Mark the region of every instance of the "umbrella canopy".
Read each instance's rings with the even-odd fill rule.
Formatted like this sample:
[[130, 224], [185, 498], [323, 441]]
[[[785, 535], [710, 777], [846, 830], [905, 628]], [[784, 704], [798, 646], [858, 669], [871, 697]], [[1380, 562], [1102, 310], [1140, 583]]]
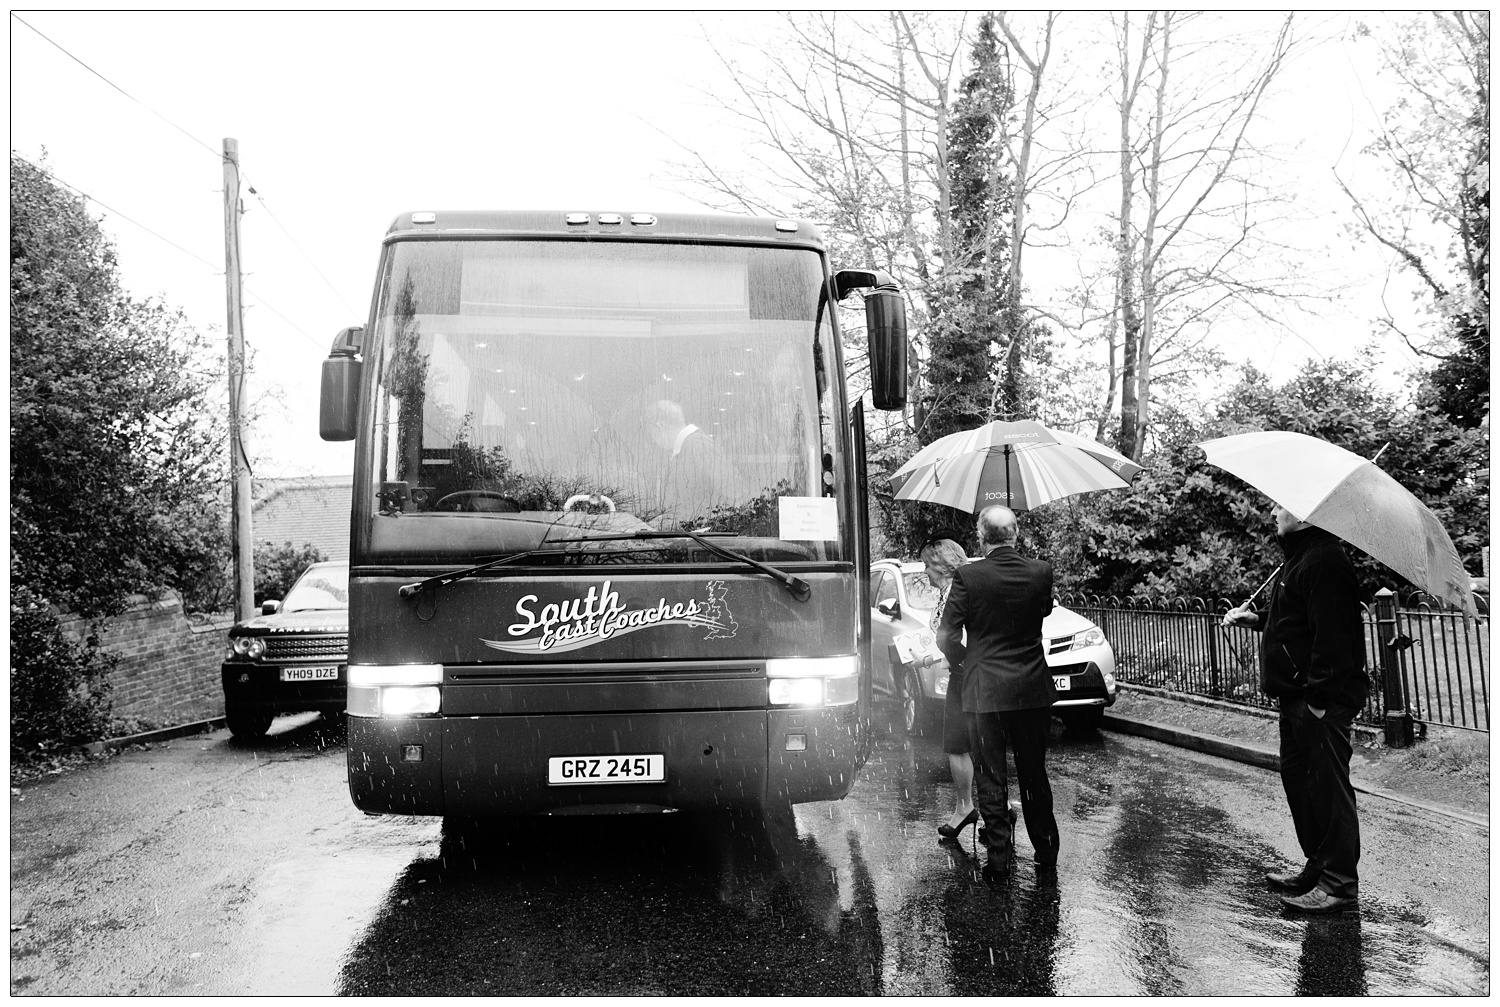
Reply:
[[939, 503], [972, 513], [994, 503], [1022, 511], [1070, 495], [1102, 490], [1126, 488], [1142, 467], [1100, 443], [1064, 431], [1052, 430], [1033, 420], [993, 421], [973, 430], [954, 432], [922, 448], [890, 477], [896, 499]]
[[1372, 462], [1319, 438], [1287, 431], [1264, 431], [1240, 434], [1199, 443], [1210, 463], [1239, 477], [1296, 516], [1345, 540], [1429, 593], [1473, 614], [1475, 609], [1467, 574], [1446, 530], [1427, 506]]

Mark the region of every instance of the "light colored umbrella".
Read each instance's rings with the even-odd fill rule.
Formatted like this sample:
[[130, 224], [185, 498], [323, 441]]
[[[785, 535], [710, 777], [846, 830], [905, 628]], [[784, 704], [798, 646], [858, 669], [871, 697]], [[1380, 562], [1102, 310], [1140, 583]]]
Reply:
[[993, 421], [978, 428], [949, 434], [921, 449], [890, 477], [896, 499], [939, 503], [972, 513], [994, 503], [1022, 511], [1070, 495], [1126, 487], [1143, 468], [1115, 450], [1078, 435], [1051, 429], [1035, 421]]
[[1398, 573], [1419, 588], [1474, 615], [1475, 609], [1468, 576], [1447, 532], [1429, 508], [1372, 462], [1319, 438], [1287, 431], [1258, 431], [1200, 442], [1210, 463], [1242, 479], [1300, 519], [1336, 535]]

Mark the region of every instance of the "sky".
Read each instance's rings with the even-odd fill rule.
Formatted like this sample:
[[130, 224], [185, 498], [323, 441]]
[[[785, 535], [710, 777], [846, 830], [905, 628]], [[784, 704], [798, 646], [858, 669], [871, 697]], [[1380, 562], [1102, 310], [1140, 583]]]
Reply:
[[[669, 175], [688, 145], [732, 159], [743, 140], [707, 94], [723, 93], [728, 81], [694, 13], [680, 13], [89, 13], [27, 11], [10, 18], [10, 119], [12, 152], [47, 165], [58, 181], [84, 193], [117, 246], [124, 284], [135, 297], [159, 295], [222, 339], [226, 321], [222, 140], [237, 139], [244, 178], [242, 232], [246, 340], [252, 355], [249, 397], [259, 410], [248, 440], [256, 477], [346, 474], [352, 469], [352, 447], [321, 442], [316, 431], [320, 366], [338, 329], [365, 321], [382, 237], [396, 215], [420, 209], [611, 209], [658, 212], [707, 209]], [[1322, 59], [1305, 62], [1280, 110], [1299, 142], [1308, 185], [1328, 185], [1328, 165], [1357, 145], [1362, 87], [1343, 47], [1333, 46]], [[707, 36], [745, 41], [770, 32], [766, 14], [707, 15]], [[1277, 339], [1254, 351], [1274, 375], [1307, 355], [1309, 347]], [[1351, 348], [1369, 329], [1353, 299], [1327, 322]]]

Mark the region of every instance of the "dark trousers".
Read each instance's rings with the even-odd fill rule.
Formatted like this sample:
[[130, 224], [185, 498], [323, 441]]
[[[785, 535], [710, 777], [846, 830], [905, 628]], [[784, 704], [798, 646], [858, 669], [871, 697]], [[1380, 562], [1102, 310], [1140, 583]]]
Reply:
[[1318, 876], [1318, 887], [1337, 897], [1357, 896], [1357, 864], [1361, 853], [1355, 793], [1349, 777], [1353, 708], [1330, 705], [1322, 718], [1316, 717], [1302, 698], [1285, 698], [1280, 701], [1280, 772], [1298, 840], [1307, 862], [1304, 872]]
[[1055, 865], [1059, 846], [1059, 834], [1053, 811], [1052, 794], [1045, 767], [1045, 754], [1051, 716], [1049, 708], [970, 714], [970, 720], [978, 809], [984, 822], [989, 864], [1004, 868], [1013, 854], [1014, 815], [1008, 806], [1006, 749], [1008, 742], [1014, 757], [1024, 820], [1037, 864]]

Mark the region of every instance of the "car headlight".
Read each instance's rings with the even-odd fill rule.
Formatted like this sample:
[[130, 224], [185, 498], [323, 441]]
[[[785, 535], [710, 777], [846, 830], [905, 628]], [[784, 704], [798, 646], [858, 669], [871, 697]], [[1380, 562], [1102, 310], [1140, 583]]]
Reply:
[[833, 658], [805, 658], [769, 659], [766, 664], [769, 703], [774, 706], [791, 706], [808, 707], [846, 705], [858, 702], [858, 661], [853, 655]]
[[1096, 626], [1074, 636], [1070, 650], [1078, 650], [1101, 645], [1106, 641], [1101, 629]]
[[257, 659], [264, 654], [266, 647], [264, 639], [260, 637], [249, 637], [241, 636], [231, 640], [231, 651], [233, 655]]

